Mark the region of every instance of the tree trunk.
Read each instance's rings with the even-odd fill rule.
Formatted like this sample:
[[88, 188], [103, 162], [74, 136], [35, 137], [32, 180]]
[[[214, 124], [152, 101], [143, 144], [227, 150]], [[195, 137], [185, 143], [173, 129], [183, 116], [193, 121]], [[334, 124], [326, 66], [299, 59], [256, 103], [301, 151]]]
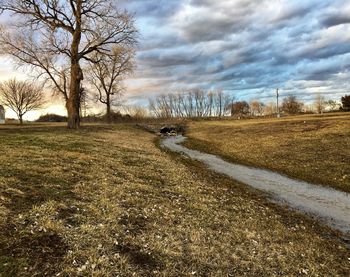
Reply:
[[75, 30], [73, 34], [73, 38], [71, 46], [71, 58], [70, 87], [70, 91], [66, 106], [68, 114], [68, 128], [73, 129], [78, 129], [80, 126], [80, 90], [81, 80], [83, 80], [83, 74], [79, 63], [80, 59], [79, 54], [79, 47], [81, 40], [81, 19], [82, 1], [78, 0], [76, 10], [76, 23]]
[[110, 95], [111, 94], [107, 93], [106, 100], [106, 114], [107, 122], [110, 123], [112, 122], [111, 107], [110, 99]]
[[19, 115], [20, 126], [21, 125], [23, 125], [23, 115]]
[[79, 65], [77, 62], [76, 64], [72, 63], [71, 68], [71, 74], [70, 93], [66, 106], [68, 114], [68, 128], [73, 129], [78, 129], [80, 126], [80, 83], [82, 79], [82, 73]]

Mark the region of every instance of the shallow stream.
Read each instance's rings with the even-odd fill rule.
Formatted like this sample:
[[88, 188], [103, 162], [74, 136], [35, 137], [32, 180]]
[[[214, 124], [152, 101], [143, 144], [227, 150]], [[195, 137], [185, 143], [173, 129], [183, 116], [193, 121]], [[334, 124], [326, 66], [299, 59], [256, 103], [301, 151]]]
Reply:
[[180, 144], [187, 139], [182, 136], [164, 138], [161, 143], [165, 147], [176, 152], [182, 153], [205, 164], [211, 169], [219, 173], [224, 174], [240, 182], [268, 193], [275, 199], [286, 204], [290, 207], [313, 215], [320, 219], [328, 225], [341, 231], [346, 233], [350, 233], [350, 194], [332, 189], [289, 178], [283, 175], [267, 170], [231, 163], [224, 160], [217, 156], [186, 148]]

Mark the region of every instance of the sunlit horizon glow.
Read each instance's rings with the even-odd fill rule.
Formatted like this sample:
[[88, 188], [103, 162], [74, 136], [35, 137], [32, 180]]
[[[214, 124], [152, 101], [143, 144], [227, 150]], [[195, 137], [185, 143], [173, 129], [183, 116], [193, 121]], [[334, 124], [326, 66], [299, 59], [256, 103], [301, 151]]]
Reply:
[[[126, 81], [127, 89], [125, 100], [130, 103], [146, 105], [148, 98], [156, 95], [194, 88], [211, 89], [221, 89], [241, 100], [260, 99], [264, 102], [274, 101], [275, 88], [280, 88], [281, 95], [294, 94], [300, 99], [306, 102], [312, 102], [319, 93], [330, 99], [339, 100], [342, 95], [350, 92], [350, 2], [343, 0], [308, 0], [304, 1], [270, 0], [221, 0], [216, 1], [204, 0], [120, 0], [120, 7], [125, 8], [135, 15], [136, 22], [140, 35], [136, 63], [137, 67], [133, 76]], [[25, 79], [26, 75], [20, 70], [14, 69], [14, 63], [3, 56], [0, 60], [0, 82], [12, 78]], [[28, 114], [26, 119], [34, 119], [40, 115], [50, 112], [65, 114], [64, 103], [54, 102], [45, 109]], [[7, 108], [7, 117], [15, 117]]]

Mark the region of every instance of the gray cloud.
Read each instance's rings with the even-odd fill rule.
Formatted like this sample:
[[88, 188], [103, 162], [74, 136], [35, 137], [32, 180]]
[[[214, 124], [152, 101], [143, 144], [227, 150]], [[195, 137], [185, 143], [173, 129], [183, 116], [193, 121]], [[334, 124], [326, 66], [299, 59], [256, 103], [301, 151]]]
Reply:
[[350, 23], [350, 15], [349, 13], [345, 13], [341, 11], [335, 11], [329, 14], [326, 14], [322, 17], [321, 22], [323, 26], [328, 27], [336, 26], [338, 25]]
[[181, 1], [175, 0], [121, 0], [117, 2], [123, 8], [125, 8], [135, 14], [138, 18], [143, 17], [153, 17], [158, 19], [166, 17], [174, 13], [179, 9], [181, 5]]
[[[280, 87], [306, 98], [318, 90], [322, 93], [329, 92], [329, 97], [337, 97], [349, 88], [349, 79], [343, 79], [350, 67], [350, 6], [346, 0], [316, 0], [298, 1], [276, 0], [223, 0], [219, 1], [203, 0], [179, 0], [173, 1], [134, 0], [123, 1], [123, 5], [135, 14], [141, 34], [140, 48], [137, 57], [138, 67], [134, 79], [129, 81], [131, 91], [142, 98], [157, 93], [172, 91], [182, 88], [198, 86], [205, 88], [221, 88], [236, 94], [240, 97], [249, 99], [259, 96], [267, 98], [272, 96], [276, 87]], [[141, 82], [144, 87], [133, 85]]]
[[200, 54], [188, 50], [182, 49], [173, 49], [169, 51], [160, 51], [154, 50], [142, 52], [138, 55], [138, 59], [142, 65], [145, 65], [157, 68], [162, 67], [170, 67], [182, 65], [189, 65], [195, 63], [199, 58]]

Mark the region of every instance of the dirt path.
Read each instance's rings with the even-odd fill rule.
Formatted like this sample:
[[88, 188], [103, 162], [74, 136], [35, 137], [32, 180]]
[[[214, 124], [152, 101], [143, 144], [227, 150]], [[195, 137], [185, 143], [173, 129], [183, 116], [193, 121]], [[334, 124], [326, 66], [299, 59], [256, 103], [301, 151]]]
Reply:
[[191, 158], [204, 163], [211, 169], [219, 173], [225, 174], [238, 181], [256, 188], [267, 192], [272, 195], [274, 200], [281, 202], [293, 208], [313, 215], [320, 219], [328, 225], [343, 232], [350, 234], [350, 194], [332, 189], [323, 187], [289, 178], [285, 176], [271, 171], [230, 163], [214, 155], [204, 153], [184, 147], [180, 143], [184, 142], [186, 138], [182, 136], [178, 136], [165, 139], [161, 142], [163, 146], [173, 151], [185, 154]]

